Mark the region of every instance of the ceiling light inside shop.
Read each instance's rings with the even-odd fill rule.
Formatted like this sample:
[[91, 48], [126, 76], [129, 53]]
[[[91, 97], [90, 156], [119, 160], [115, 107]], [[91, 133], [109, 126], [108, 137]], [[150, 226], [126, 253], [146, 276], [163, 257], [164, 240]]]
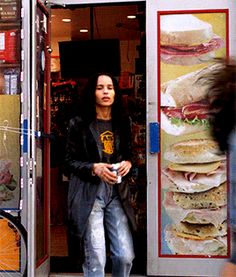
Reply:
[[87, 33], [88, 31], [88, 29], [83, 28], [85, 29], [80, 29], [80, 33]]
[[136, 15], [128, 15], [127, 18], [130, 19], [136, 19]]
[[62, 19], [62, 21], [66, 23], [72, 22], [71, 21], [71, 19], [67, 18]]

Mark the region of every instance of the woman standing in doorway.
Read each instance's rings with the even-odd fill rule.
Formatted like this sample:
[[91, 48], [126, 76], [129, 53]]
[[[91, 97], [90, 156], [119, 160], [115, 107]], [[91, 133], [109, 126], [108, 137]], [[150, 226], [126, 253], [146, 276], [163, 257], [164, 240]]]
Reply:
[[66, 164], [70, 174], [70, 180], [68, 197], [69, 221], [70, 229], [74, 234], [82, 239], [84, 251], [84, 259], [83, 266], [84, 276], [89, 277], [103, 277], [106, 260], [106, 252], [105, 231], [109, 239], [112, 264], [112, 277], [125, 277], [129, 276], [134, 257], [133, 242], [130, 227], [136, 230], [136, 226], [133, 211], [129, 199], [129, 188], [126, 180], [131, 168], [131, 126], [129, 118], [122, 109], [121, 97], [116, 80], [109, 74], [97, 74], [89, 80], [81, 96], [81, 116], [72, 119], [69, 126], [67, 143], [66, 148]]

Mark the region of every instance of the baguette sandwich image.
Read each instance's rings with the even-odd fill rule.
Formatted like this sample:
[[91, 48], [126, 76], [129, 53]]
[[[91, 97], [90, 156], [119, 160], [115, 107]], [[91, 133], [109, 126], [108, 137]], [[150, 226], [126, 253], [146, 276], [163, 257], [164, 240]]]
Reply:
[[227, 188], [226, 165], [226, 156], [219, 154], [218, 144], [214, 140], [206, 138], [207, 139], [189, 139], [174, 143], [167, 148], [164, 154], [164, 159], [168, 161], [167, 166], [162, 169], [162, 187], [164, 194], [163, 206], [167, 214], [174, 224], [166, 226], [165, 231], [165, 238], [168, 245], [173, 253], [199, 255], [225, 255], [227, 251], [227, 239], [225, 238], [227, 234], [226, 222], [227, 218]]
[[184, 65], [191, 65], [203, 63], [208, 62], [215, 57], [215, 51], [223, 47], [225, 42], [218, 36], [214, 34], [212, 25], [209, 23], [199, 19], [195, 16], [191, 14], [173, 14], [171, 15], [162, 15], [160, 23], [160, 50], [161, 58], [162, 62], [169, 64]]
[[167, 133], [173, 135], [180, 135], [190, 133], [200, 132], [209, 129], [209, 121], [212, 111], [209, 110], [208, 85], [206, 81], [205, 81], [208, 75], [221, 65], [212, 64], [201, 69], [181, 76], [174, 80], [171, 80], [162, 84], [161, 87], [161, 128]]

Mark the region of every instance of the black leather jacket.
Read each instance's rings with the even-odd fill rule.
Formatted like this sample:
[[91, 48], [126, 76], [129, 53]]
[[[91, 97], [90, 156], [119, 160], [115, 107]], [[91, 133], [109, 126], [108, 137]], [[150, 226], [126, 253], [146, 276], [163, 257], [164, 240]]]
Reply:
[[[66, 145], [65, 164], [66, 169], [70, 176], [68, 196], [68, 214], [70, 230], [75, 235], [81, 237], [83, 236], [88, 218], [90, 214], [96, 197], [98, 186], [100, 182], [99, 177], [92, 175], [92, 169], [93, 163], [101, 162], [102, 155], [96, 143], [98, 135], [94, 123], [90, 123], [90, 126], [86, 125], [80, 117], [76, 117], [70, 120]], [[131, 160], [131, 135], [130, 122], [129, 118], [121, 119], [121, 125], [114, 131], [116, 144], [115, 142], [116, 153], [118, 153], [112, 162], [113, 163], [119, 162], [123, 160]], [[135, 220], [132, 208], [129, 199], [129, 185], [127, 182], [127, 177], [126, 175], [118, 186], [118, 192], [125, 212], [133, 229], [136, 230]]]

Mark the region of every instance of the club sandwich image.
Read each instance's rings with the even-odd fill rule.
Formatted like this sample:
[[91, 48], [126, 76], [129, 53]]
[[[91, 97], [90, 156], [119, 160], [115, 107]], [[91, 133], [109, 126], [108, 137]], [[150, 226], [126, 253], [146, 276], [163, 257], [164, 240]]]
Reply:
[[173, 14], [169, 15], [162, 15], [160, 23], [160, 50], [161, 58], [162, 62], [169, 64], [184, 65], [191, 65], [203, 63], [208, 62], [215, 57], [215, 51], [223, 47], [224, 43], [223, 39], [214, 33], [212, 25], [209, 23], [199, 19], [195, 16], [191, 14]]
[[173, 254], [206, 255], [226, 255], [227, 251], [227, 207], [227, 188], [226, 165], [226, 156], [220, 153], [217, 144], [213, 139], [189, 139], [174, 143], [167, 148], [164, 154], [164, 159], [168, 162], [166, 167], [162, 168], [162, 189], [164, 189], [163, 207], [171, 220], [172, 224], [166, 226], [164, 231], [166, 241]]
[[207, 81], [207, 76], [219, 67], [219, 65], [215, 63], [193, 72], [181, 76], [173, 80], [161, 84], [161, 129], [171, 135], [177, 135], [175, 136], [191, 133], [200, 132], [209, 129], [210, 126], [209, 121], [212, 111], [209, 110], [208, 86]]

